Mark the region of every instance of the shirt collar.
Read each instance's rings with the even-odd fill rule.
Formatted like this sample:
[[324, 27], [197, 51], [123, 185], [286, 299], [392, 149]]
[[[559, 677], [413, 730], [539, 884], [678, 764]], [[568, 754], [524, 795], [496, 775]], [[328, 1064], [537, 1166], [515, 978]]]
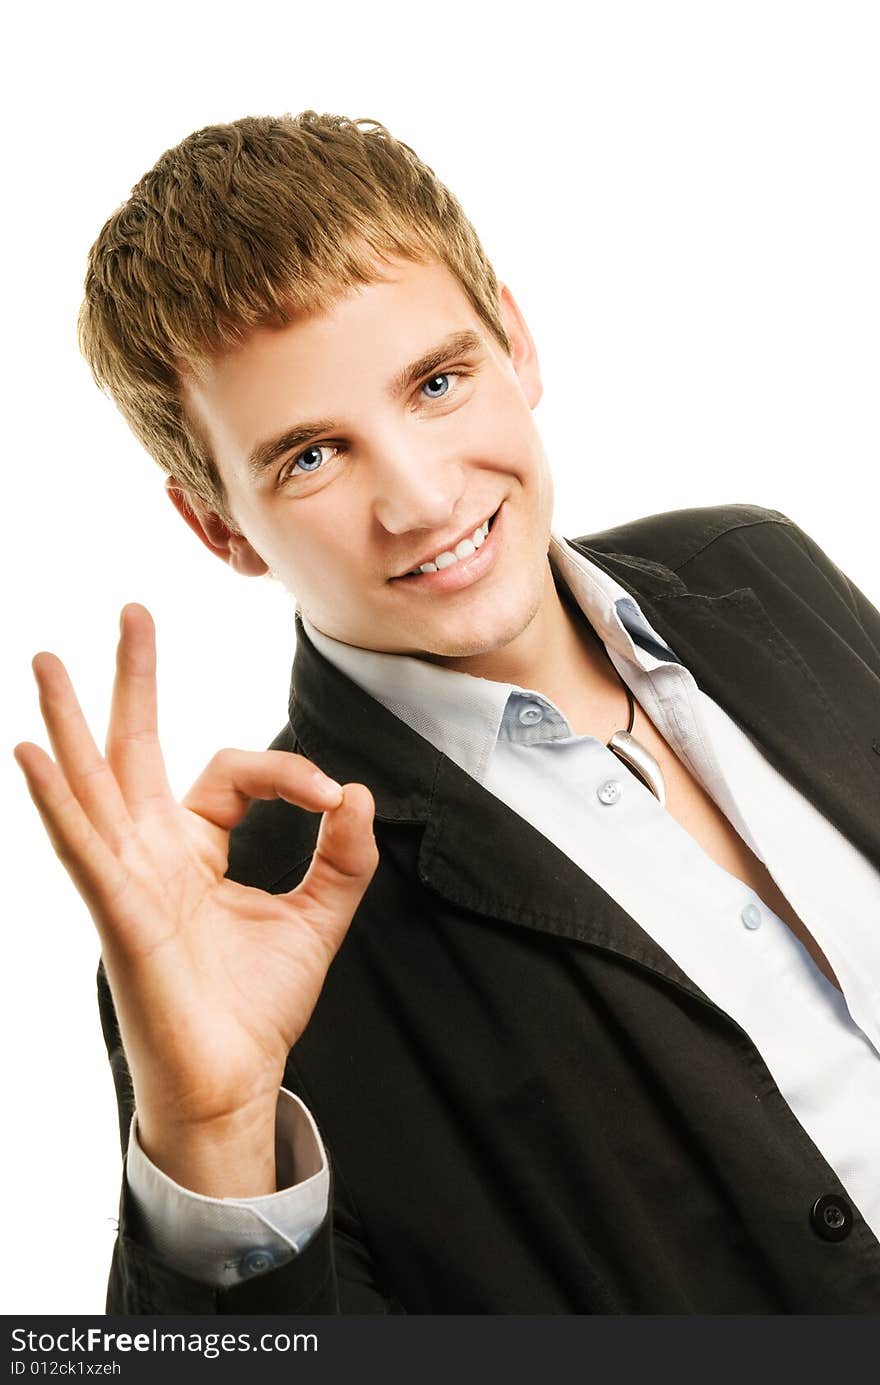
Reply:
[[[340, 642], [316, 628], [301, 611], [302, 628], [319, 651], [344, 674], [476, 779], [483, 783], [510, 695], [528, 695], [559, 711], [541, 692], [454, 671], [414, 656], [373, 651]], [[556, 576], [570, 590], [579, 607], [609, 649], [648, 673], [666, 662], [677, 661], [677, 656], [648, 623], [635, 601], [616, 580], [578, 552], [563, 537], [551, 534], [548, 556]]]

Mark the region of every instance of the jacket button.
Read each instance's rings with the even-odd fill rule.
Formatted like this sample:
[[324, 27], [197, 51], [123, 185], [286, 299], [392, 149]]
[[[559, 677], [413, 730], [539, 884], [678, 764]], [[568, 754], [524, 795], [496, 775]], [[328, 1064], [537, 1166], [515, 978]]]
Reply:
[[845, 1239], [850, 1233], [853, 1223], [853, 1213], [848, 1201], [840, 1194], [829, 1194], [818, 1198], [811, 1209], [810, 1218], [813, 1229], [819, 1236], [829, 1241], [839, 1241]]

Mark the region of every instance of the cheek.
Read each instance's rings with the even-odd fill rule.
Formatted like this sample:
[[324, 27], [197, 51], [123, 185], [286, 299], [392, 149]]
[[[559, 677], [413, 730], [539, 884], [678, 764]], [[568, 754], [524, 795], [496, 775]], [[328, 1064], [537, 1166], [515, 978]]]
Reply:
[[363, 552], [364, 526], [350, 514], [329, 512], [320, 522], [300, 525], [290, 532], [287, 543], [288, 561], [297, 578], [303, 595], [307, 591], [320, 601], [329, 593], [347, 592], [362, 585], [366, 556]]
[[534, 470], [536, 459], [542, 455], [542, 447], [532, 414], [523, 398], [519, 396], [506, 400], [506, 405], [493, 411], [485, 421], [484, 434], [492, 450], [491, 455], [506, 458], [512, 468], [522, 471]]

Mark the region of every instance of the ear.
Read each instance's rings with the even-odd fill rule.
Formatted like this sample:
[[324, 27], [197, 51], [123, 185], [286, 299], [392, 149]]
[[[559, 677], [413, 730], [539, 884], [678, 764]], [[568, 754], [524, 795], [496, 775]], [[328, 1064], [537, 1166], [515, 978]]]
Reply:
[[543, 390], [536, 347], [521, 311], [507, 284], [498, 283], [499, 310], [511, 345], [511, 361], [529, 405], [533, 410], [541, 398]]
[[202, 500], [183, 490], [173, 477], [169, 477], [165, 484], [166, 492], [175, 508], [203, 544], [216, 556], [242, 575], [260, 576], [268, 572], [268, 566], [244, 536], [230, 526]]

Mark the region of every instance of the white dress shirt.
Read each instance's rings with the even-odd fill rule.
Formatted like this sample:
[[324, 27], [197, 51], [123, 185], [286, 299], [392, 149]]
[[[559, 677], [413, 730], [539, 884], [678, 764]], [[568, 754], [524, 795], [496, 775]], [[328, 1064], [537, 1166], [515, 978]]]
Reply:
[[[549, 557], [558, 579], [568, 586], [645, 714], [768, 870], [831, 964], [843, 991], [828, 981], [790, 929], [750, 887], [720, 867], [598, 739], [574, 735], [561, 710], [539, 692], [462, 674], [413, 657], [373, 652], [337, 642], [302, 620], [308, 637], [332, 663], [550, 839], [605, 890], [749, 1036], [761, 1053], [782, 1095], [876, 1235], [880, 1236], [880, 929], [880, 873], [779, 773], [717, 703], [707, 696], [618, 583], [554, 534]], [[156, 1250], [189, 1274], [222, 1286], [279, 1262], [307, 1243], [326, 1212], [329, 1182], [325, 1153], [306, 1107], [282, 1090], [278, 1111], [279, 1182], [285, 1165], [293, 1170], [290, 1187], [258, 1199], [208, 1199], [182, 1189], [154, 1167], [139, 1148], [134, 1118], [126, 1174]], [[625, 726], [626, 702], [621, 689], [621, 730]]]

